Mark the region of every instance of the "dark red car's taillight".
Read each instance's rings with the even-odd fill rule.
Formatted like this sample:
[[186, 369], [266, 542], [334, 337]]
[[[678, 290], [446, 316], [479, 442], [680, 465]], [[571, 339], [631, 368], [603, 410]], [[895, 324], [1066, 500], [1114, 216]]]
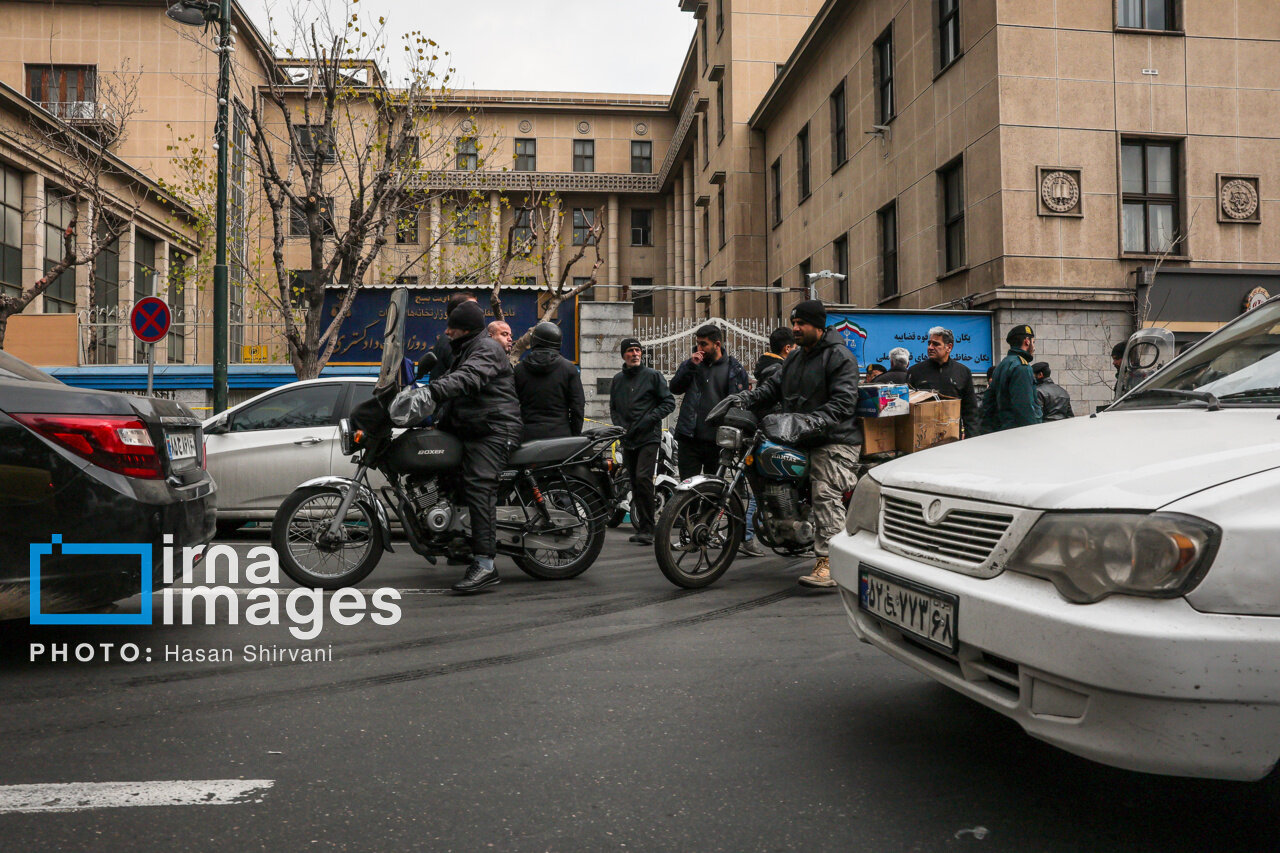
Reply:
[[126, 416], [101, 416], [46, 414], [10, 414], [14, 419], [59, 445], [103, 468], [131, 477], [147, 479], [163, 479], [160, 457], [145, 424], [140, 420]]

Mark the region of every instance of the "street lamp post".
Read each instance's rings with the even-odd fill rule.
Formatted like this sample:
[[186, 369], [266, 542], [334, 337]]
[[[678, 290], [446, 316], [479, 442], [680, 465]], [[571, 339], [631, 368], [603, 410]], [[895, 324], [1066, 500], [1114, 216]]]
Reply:
[[216, 22], [219, 28], [218, 45], [219, 72], [217, 88], [217, 118], [215, 126], [215, 146], [217, 153], [215, 235], [215, 263], [213, 273], [213, 411], [215, 415], [227, 409], [229, 324], [229, 280], [227, 260], [227, 237], [230, 104], [229, 99], [232, 47], [230, 0], [180, 0], [166, 11], [167, 16], [180, 23], [195, 26], [205, 26]]

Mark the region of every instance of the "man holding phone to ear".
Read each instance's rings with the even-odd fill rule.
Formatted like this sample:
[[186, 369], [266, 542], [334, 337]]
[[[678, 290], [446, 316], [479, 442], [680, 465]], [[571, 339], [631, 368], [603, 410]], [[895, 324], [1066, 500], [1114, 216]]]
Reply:
[[675, 431], [678, 448], [678, 466], [681, 479], [687, 479], [701, 473], [713, 474], [718, 466], [719, 449], [715, 442], [716, 428], [706, 422], [707, 413], [719, 402], [730, 395], [748, 391], [750, 378], [738, 360], [725, 353], [720, 328], [713, 324], [706, 324], [695, 331], [696, 343], [691, 357], [681, 364], [670, 383], [670, 392], [684, 395]]

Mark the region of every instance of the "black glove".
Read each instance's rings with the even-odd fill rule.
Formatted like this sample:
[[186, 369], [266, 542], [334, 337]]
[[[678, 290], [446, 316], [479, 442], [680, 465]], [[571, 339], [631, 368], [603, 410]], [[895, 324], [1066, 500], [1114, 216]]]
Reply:
[[728, 411], [733, 408], [742, 405], [742, 394], [733, 394], [724, 398], [711, 409], [708, 413], [706, 419], [709, 424], [713, 425], [719, 422]]
[[421, 379], [429, 374], [438, 362], [438, 357], [434, 351], [428, 351], [417, 363], [415, 369], [415, 379]]

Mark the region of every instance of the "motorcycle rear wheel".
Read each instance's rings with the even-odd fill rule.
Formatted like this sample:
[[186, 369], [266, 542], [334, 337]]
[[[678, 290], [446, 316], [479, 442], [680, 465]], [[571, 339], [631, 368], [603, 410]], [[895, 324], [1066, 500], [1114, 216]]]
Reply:
[[719, 494], [709, 494], [691, 490], [678, 493], [668, 501], [656, 525], [654, 547], [659, 568], [667, 579], [677, 586], [688, 589], [704, 588], [715, 582], [731, 565], [745, 536], [741, 500], [735, 495], [730, 495], [726, 502]]
[[577, 480], [563, 480], [548, 485], [541, 490], [542, 498], [551, 509], [553, 521], [573, 527], [568, 532], [553, 534], [554, 544], [568, 546], [562, 549], [526, 547], [523, 554], [512, 558], [517, 566], [528, 575], [541, 580], [564, 580], [576, 577], [586, 571], [594, 562], [603, 548], [605, 537], [605, 517], [599, 510], [603, 500], [596, 490], [588, 484]]
[[281, 505], [273, 519], [271, 541], [284, 573], [301, 586], [327, 590], [334, 590], [355, 585], [370, 574], [381, 558], [382, 549], [377, 518], [373, 517], [373, 509], [363, 502], [354, 500], [347, 512], [342, 526], [340, 543], [324, 544], [321, 540], [341, 502], [342, 494], [335, 488], [315, 487], [295, 490]]

